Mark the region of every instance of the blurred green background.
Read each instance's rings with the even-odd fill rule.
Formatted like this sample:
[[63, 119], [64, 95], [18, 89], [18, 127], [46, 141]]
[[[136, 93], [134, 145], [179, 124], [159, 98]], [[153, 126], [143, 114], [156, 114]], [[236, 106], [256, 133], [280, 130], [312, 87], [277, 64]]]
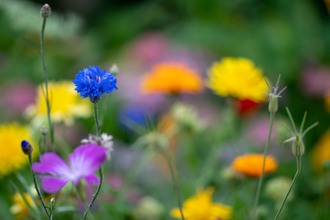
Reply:
[[[43, 82], [43, 76], [39, 40], [42, 20], [38, 11], [45, 2], [52, 7], [52, 14], [47, 22], [45, 37], [45, 52], [48, 72], [50, 81], [65, 80], [73, 80], [78, 71], [91, 65], [100, 65], [101, 69], [108, 69], [115, 63], [119, 64], [118, 86], [119, 90], [106, 99], [101, 100], [101, 114], [104, 120], [102, 131], [114, 135], [117, 154], [129, 161], [126, 165], [119, 159], [113, 159], [108, 167], [109, 171], [125, 176], [129, 166], [138, 160], [140, 154], [130, 153], [132, 143], [136, 140], [137, 134], [125, 126], [120, 118], [130, 117], [140, 123], [143, 113], [131, 113], [130, 108], [138, 109], [142, 106], [151, 106], [151, 112], [155, 121], [166, 111], [157, 109], [161, 102], [159, 97], [143, 102], [144, 98], [136, 93], [142, 75], [150, 70], [153, 65], [160, 62], [171, 60], [187, 63], [199, 71], [206, 81], [207, 71], [213, 61], [218, 61], [223, 57], [243, 57], [251, 59], [273, 83], [281, 73], [281, 87], [288, 86], [279, 104], [278, 118], [287, 123], [285, 106], [289, 106], [298, 126], [305, 111], [309, 112], [306, 122], [307, 127], [316, 121], [321, 123], [305, 137], [306, 154], [303, 160], [303, 171], [297, 182], [295, 200], [287, 205], [281, 219], [330, 219], [329, 210], [324, 217], [319, 208], [322, 204], [323, 195], [320, 189], [322, 178], [312, 168], [310, 159], [313, 146], [330, 126], [330, 116], [325, 103], [325, 97], [330, 88], [330, 18], [327, 6], [330, 10], [330, 1], [324, 0], [149, 0], [142, 1], [132, 0], [121, 1], [89, 0], [26, 1], [2, 0], [0, 7], [0, 122], [7, 123], [14, 121], [27, 122], [24, 112], [26, 107], [34, 102], [34, 87]], [[221, 146], [221, 153], [219, 151], [218, 170], [211, 170], [211, 177], [203, 184], [217, 186], [214, 201], [221, 201], [234, 207], [234, 219], [248, 219], [247, 210], [251, 208], [253, 199], [246, 198], [245, 192], [253, 193], [256, 182], [249, 180], [245, 182], [223, 180], [220, 174], [222, 169], [230, 165], [232, 158], [249, 150], [262, 152], [262, 148], [258, 147], [244, 136], [246, 124], [253, 124], [255, 118], [251, 117], [233, 119], [224, 107], [224, 101], [207, 89], [194, 100], [190, 97], [186, 97], [189, 104], [207, 106], [201, 118], [220, 114], [223, 120], [219, 120], [204, 131], [192, 136], [183, 137], [180, 143], [194, 148], [197, 152], [191, 152], [186, 149], [179, 152], [177, 157], [180, 176], [184, 199], [195, 194], [196, 187], [190, 184], [202, 170], [208, 151], [204, 145]], [[175, 207], [174, 195], [170, 195], [171, 189], [170, 182], [162, 182], [164, 177], [158, 179], [144, 176], [153, 175], [158, 172], [146, 170], [143, 178], [136, 181], [139, 193], [153, 196], [164, 203], [165, 211], [159, 219], [171, 219], [168, 214], [170, 209]], [[276, 155], [280, 165], [277, 173], [292, 178], [295, 171], [295, 159], [291, 156], [290, 147], [281, 148], [282, 139], [274, 143], [280, 150], [270, 150]], [[105, 206], [95, 215], [98, 220], [105, 213], [113, 219], [132, 219], [132, 210], [135, 205], [120, 204]], [[77, 126], [69, 129], [77, 129], [72, 140], [68, 140], [70, 146], [78, 146], [80, 138], [87, 136], [94, 122], [91, 118], [78, 120]], [[273, 219], [275, 211], [274, 204], [262, 196], [261, 201], [266, 207], [266, 214], [262, 219]], [[6, 210], [11, 204], [7, 190], [2, 190], [3, 219], [9, 218]], [[267, 107], [265, 104], [258, 114], [268, 117]], [[24, 97], [19, 92], [14, 97], [17, 87], [24, 88]], [[4, 178], [0, 182], [4, 189], [10, 188]], [[329, 183], [327, 183], [325, 199], [329, 200]], [[185, 157], [185, 163], [179, 160], [180, 156]], [[233, 145], [242, 147], [233, 150]], [[219, 154], [227, 154], [229, 159]], [[67, 219], [73, 218], [70, 214]]]

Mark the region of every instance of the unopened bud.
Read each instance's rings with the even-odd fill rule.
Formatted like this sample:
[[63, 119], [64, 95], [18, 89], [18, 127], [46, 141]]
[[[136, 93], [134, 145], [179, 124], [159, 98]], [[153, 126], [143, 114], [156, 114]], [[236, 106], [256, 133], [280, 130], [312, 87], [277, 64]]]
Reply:
[[44, 126], [43, 125], [40, 131], [42, 135], [47, 135], [48, 131], [46, 127]]
[[110, 69], [110, 73], [111, 73], [116, 76], [119, 72], [119, 66], [118, 68], [117, 64], [113, 64]]
[[299, 135], [297, 139], [296, 137], [296, 139], [293, 143], [292, 150], [293, 154], [297, 157], [301, 157], [304, 153], [305, 151], [305, 147], [303, 142], [300, 136]]
[[44, 18], [46, 18], [50, 16], [51, 14], [51, 9], [49, 5], [48, 4], [44, 4], [46, 5], [43, 5], [40, 11], [40, 15]]
[[32, 153], [33, 152], [33, 148], [30, 143], [25, 140], [24, 139], [21, 143], [21, 146], [23, 153], [28, 155]]
[[270, 94], [269, 97], [269, 112], [272, 113], [276, 113], [278, 109], [278, 97], [275, 95]]

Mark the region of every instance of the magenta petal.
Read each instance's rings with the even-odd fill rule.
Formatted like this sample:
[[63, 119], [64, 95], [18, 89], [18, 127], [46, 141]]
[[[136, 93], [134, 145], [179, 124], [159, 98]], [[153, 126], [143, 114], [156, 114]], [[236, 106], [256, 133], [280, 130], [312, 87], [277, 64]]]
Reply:
[[98, 183], [99, 185], [99, 178], [94, 174], [95, 173], [88, 175], [84, 177], [88, 184], [92, 185], [93, 184], [97, 185]]
[[41, 181], [42, 179], [42, 183], [41, 185], [44, 191], [48, 193], [54, 193], [58, 191], [65, 185], [69, 182], [67, 179], [66, 179], [55, 177], [44, 176], [40, 176]]
[[103, 163], [106, 157], [106, 148], [99, 146], [95, 144], [88, 144], [79, 147], [74, 150], [73, 154], [70, 154], [69, 157], [71, 168], [75, 173], [80, 173], [82, 177], [87, 176], [93, 173], [102, 166]]
[[70, 169], [64, 160], [56, 154], [54, 153], [49, 152], [44, 154], [40, 157], [40, 163], [33, 163], [32, 168], [34, 172], [40, 173], [56, 175], [64, 176], [65, 177], [69, 177], [71, 173]]

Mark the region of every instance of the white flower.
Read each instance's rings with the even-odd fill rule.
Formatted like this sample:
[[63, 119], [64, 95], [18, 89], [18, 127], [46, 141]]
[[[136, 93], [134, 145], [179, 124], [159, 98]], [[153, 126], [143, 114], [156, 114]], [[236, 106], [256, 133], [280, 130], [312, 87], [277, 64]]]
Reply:
[[97, 136], [95, 135], [89, 134], [88, 139], [83, 139], [81, 142], [81, 144], [96, 143], [97, 145], [105, 147], [107, 149], [106, 154], [107, 161], [108, 160], [110, 160], [111, 156], [111, 151], [113, 151], [113, 138], [112, 136], [105, 133], [102, 133], [101, 136]]

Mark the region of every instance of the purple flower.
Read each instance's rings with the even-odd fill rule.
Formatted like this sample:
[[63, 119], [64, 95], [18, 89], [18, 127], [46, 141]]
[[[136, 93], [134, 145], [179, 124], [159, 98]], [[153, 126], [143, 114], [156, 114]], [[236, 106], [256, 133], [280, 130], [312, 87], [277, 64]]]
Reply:
[[100, 179], [93, 173], [101, 167], [106, 157], [106, 148], [99, 146], [96, 144], [88, 144], [79, 147], [75, 149], [73, 153], [69, 155], [69, 165], [59, 156], [57, 154], [49, 152], [42, 155], [40, 159], [40, 163], [33, 163], [32, 168], [34, 172], [49, 175], [43, 175], [39, 177], [42, 181], [42, 188], [48, 193], [54, 193], [59, 190], [68, 183], [71, 182], [77, 186], [81, 179], [85, 179], [88, 184], [98, 184]]
[[75, 80], [73, 80], [73, 82], [76, 86], [75, 90], [83, 97], [85, 98], [89, 97], [92, 103], [93, 102], [97, 102], [101, 97], [103, 93], [107, 93], [108, 94], [118, 89], [116, 85], [117, 81], [118, 80], [114, 77], [112, 73], [108, 73], [106, 70], [100, 71], [100, 70], [99, 66], [95, 67], [96, 66], [90, 66], [89, 69], [85, 68], [84, 70], [77, 72], [79, 73], [75, 76]]

